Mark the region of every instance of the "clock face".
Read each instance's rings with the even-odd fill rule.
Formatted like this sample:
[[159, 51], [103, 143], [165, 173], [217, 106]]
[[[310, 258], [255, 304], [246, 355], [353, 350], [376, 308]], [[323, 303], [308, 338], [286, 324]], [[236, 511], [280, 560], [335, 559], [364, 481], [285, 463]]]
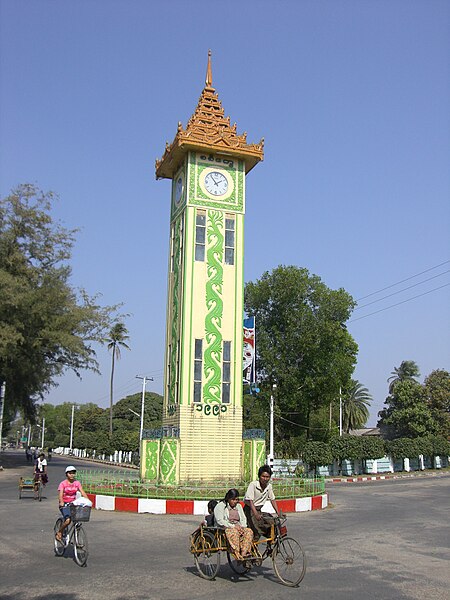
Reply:
[[183, 192], [183, 186], [184, 188], [183, 182], [183, 178], [180, 176], [177, 180], [175, 186], [175, 202], [178, 204], [180, 202]]
[[214, 196], [222, 196], [226, 194], [228, 190], [228, 180], [226, 176], [222, 173], [218, 171], [211, 171], [205, 176], [204, 181], [204, 186], [208, 193]]

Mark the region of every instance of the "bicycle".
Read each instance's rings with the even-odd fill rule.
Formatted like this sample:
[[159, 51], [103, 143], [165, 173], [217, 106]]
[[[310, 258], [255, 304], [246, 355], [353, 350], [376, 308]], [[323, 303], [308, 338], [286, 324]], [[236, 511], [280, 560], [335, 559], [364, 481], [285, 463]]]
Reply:
[[[280, 581], [285, 585], [291, 587], [297, 587], [304, 577], [306, 570], [306, 557], [300, 544], [294, 539], [287, 536], [286, 518], [275, 517], [269, 537], [252, 541], [251, 556], [242, 560], [237, 560], [230, 548], [223, 528], [201, 526], [191, 537], [191, 546], [190, 550], [193, 555], [197, 569], [201, 577], [211, 580], [215, 578], [220, 566], [220, 551], [226, 551], [228, 562], [232, 570], [238, 575], [244, 575], [256, 566], [260, 567], [266, 558], [271, 557], [274, 570]], [[261, 553], [259, 548], [264, 542], [266, 546]]]
[[91, 507], [87, 506], [80, 506], [70, 505], [70, 513], [71, 523], [66, 527], [61, 540], [56, 539], [56, 534], [61, 528], [64, 521], [62, 517], [57, 518], [54, 527], [54, 547], [55, 555], [59, 556], [63, 556], [70, 542], [73, 546], [75, 562], [81, 567], [86, 566], [88, 557], [88, 545], [87, 536], [82, 523], [89, 521], [90, 517]]
[[34, 487], [34, 498], [40, 502], [42, 499], [42, 494], [44, 485], [42, 479], [42, 475], [40, 472], [36, 478], [36, 474], [35, 476]]

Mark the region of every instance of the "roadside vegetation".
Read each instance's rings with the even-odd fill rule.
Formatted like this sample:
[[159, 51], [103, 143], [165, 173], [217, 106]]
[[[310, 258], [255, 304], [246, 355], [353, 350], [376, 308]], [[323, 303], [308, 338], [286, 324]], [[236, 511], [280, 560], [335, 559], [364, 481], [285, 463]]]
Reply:
[[[260, 429], [269, 432], [269, 397], [274, 396], [275, 452], [278, 457], [302, 458], [311, 468], [344, 458], [373, 459], [383, 457], [388, 447], [392, 454], [406, 456], [421, 454], [442, 454], [450, 436], [450, 373], [441, 369], [434, 370], [419, 384], [419, 366], [412, 360], [406, 360], [396, 367], [387, 381], [388, 393], [378, 424], [383, 439], [356, 438], [350, 434], [367, 423], [372, 396], [364, 384], [352, 378], [357, 360], [358, 346], [345, 326], [357, 303], [345, 289], [331, 290], [318, 276], [299, 266], [279, 266], [255, 281], [246, 283], [244, 304], [247, 314], [255, 317], [257, 334], [256, 355], [256, 385], [244, 390], [244, 429]], [[113, 395], [114, 368], [122, 350], [131, 350], [124, 314], [120, 314], [121, 305], [104, 306], [99, 303], [99, 295], [89, 296], [85, 290], [72, 288], [70, 262], [76, 231], [67, 229], [53, 219], [52, 208], [58, 197], [51, 192], [43, 192], [33, 185], [23, 184], [0, 202], [0, 383], [6, 383], [2, 434], [13, 442], [23, 437], [30, 427], [34, 436], [28, 443], [39, 446], [40, 431], [36, 426], [45, 421], [45, 447], [68, 447], [70, 442], [72, 404], [53, 405], [41, 403], [63, 373], [71, 370], [79, 376], [86, 370], [98, 371], [97, 352], [103, 347], [111, 353], [109, 409], [82, 400], [74, 414], [72, 446], [106, 454], [116, 451], [138, 452], [141, 397], [138, 393], [115, 402]], [[144, 429], [156, 429], [162, 426], [162, 397], [154, 393], [146, 393]], [[339, 422], [340, 406], [342, 410], [342, 437]]]

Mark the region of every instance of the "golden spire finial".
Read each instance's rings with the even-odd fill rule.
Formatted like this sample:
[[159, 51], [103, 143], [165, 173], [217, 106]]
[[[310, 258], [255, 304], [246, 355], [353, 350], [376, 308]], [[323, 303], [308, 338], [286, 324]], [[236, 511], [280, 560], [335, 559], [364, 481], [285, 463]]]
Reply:
[[211, 55], [212, 53], [210, 49], [208, 52], [208, 62], [207, 66], [206, 79], [205, 81], [206, 87], [212, 87], [212, 74], [211, 59]]

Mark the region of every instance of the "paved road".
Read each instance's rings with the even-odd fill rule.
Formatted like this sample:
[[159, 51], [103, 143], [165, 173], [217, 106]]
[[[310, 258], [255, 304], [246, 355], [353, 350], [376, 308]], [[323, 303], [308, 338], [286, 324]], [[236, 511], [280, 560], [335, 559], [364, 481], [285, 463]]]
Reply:
[[242, 598], [263, 600], [308, 598], [312, 600], [447, 600], [450, 587], [449, 552], [450, 528], [448, 518], [450, 478], [442, 476], [362, 484], [345, 484], [329, 487], [331, 509], [289, 516], [289, 533], [302, 542], [308, 557], [308, 571], [299, 589], [290, 589], [279, 584], [268, 561], [245, 578], [235, 579], [226, 563], [222, 566], [216, 581], [210, 582], [198, 577], [188, 550], [188, 537], [198, 524], [198, 516], [144, 515], [95, 511], [87, 527], [90, 545], [90, 556], [87, 568], [79, 568], [70, 556], [60, 558], [53, 555], [52, 528], [57, 513], [56, 486], [62, 478], [66, 461], [54, 458], [50, 464], [50, 481], [47, 491], [48, 498], [39, 503], [27, 498], [17, 499], [17, 480], [19, 475], [31, 470], [26, 465], [8, 468], [0, 474], [0, 599], [5, 600], [130, 600], [225, 600]]

